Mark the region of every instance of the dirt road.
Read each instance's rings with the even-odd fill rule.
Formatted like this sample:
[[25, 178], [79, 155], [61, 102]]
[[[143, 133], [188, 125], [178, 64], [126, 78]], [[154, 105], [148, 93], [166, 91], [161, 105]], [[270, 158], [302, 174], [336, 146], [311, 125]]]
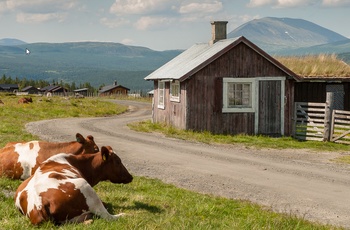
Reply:
[[259, 150], [238, 145], [229, 146], [201, 144], [164, 137], [158, 134], [139, 133], [131, 130], [126, 126], [127, 123], [151, 118], [151, 108], [149, 104], [127, 101], [119, 101], [117, 103], [130, 105], [130, 111], [122, 115], [104, 118], [83, 118], [61, 119], [29, 123], [26, 127], [29, 132], [38, 135], [41, 139], [53, 141], [71, 141], [77, 131], [85, 135], [93, 134], [98, 145], [111, 145], [121, 157], [126, 166], [134, 175], [158, 178], [167, 183], [172, 183], [178, 186], [199, 192], [208, 193], [235, 199], [245, 199], [271, 208], [276, 211], [296, 214], [310, 220], [346, 227], [350, 229], [350, 166], [332, 163], [328, 160], [340, 155], [349, 153], [338, 153], [326, 152], [318, 153], [306, 150], [275, 150], [267, 149]]

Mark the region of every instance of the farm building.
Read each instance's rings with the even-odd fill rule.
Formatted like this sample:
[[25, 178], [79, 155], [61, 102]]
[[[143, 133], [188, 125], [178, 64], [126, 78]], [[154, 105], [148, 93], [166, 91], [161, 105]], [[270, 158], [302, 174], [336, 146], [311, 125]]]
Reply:
[[40, 89], [41, 92], [47, 95], [64, 95], [66, 94], [68, 90], [65, 88], [61, 86], [57, 85], [50, 85], [45, 87], [44, 87]]
[[79, 88], [81, 89], [77, 89], [72, 92], [74, 92], [76, 97], [82, 96], [86, 97], [88, 94], [88, 90], [90, 89], [86, 88]]
[[0, 84], [0, 92], [15, 92], [19, 90], [19, 86], [16, 84]]
[[299, 80], [299, 76], [244, 37], [240, 37], [232, 39], [226, 39], [226, 22], [212, 22], [212, 40], [208, 43], [196, 44], [191, 47], [149, 75], [144, 79], [154, 81], [153, 122], [164, 122], [178, 128], [200, 131], [206, 130], [218, 134], [261, 134], [275, 136], [288, 135], [292, 134], [292, 123], [295, 82]]
[[116, 83], [118, 82], [116, 81], [115, 80], [114, 84], [102, 87], [99, 91], [99, 96], [103, 96], [118, 95], [128, 95], [128, 93], [130, 90], [130, 89]]
[[41, 91], [37, 88], [33, 86], [28, 86], [24, 87], [21, 91], [22, 92], [30, 94], [39, 94]]
[[278, 60], [294, 72], [300, 76], [300, 82], [296, 83], [295, 88], [295, 102], [311, 102], [322, 103], [326, 102], [326, 96], [327, 92], [332, 92], [334, 95], [333, 102], [334, 109], [350, 111], [350, 66], [345, 63], [334, 55], [328, 55], [322, 54], [315, 56], [289, 57], [283, 57], [277, 58]]

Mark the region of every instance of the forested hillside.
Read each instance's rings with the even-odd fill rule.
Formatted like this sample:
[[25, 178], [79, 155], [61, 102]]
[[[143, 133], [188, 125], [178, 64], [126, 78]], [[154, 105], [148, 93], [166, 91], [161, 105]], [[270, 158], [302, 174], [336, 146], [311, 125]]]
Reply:
[[[78, 43], [60, 43], [56, 44], [48, 43], [38, 43], [13, 46], [0, 46], [0, 74], [13, 77], [11, 78], [43, 79], [49, 82], [62, 82], [70, 84], [74, 82], [77, 85], [88, 82], [95, 87], [112, 84], [116, 80], [120, 84], [133, 90], [151, 90], [154, 83], [143, 80], [147, 75], [180, 53], [181, 51], [176, 50], [172, 51], [156, 51], [142, 47], [127, 46], [117, 43], [80, 42]], [[26, 49], [30, 50], [30, 54], [25, 54]]]

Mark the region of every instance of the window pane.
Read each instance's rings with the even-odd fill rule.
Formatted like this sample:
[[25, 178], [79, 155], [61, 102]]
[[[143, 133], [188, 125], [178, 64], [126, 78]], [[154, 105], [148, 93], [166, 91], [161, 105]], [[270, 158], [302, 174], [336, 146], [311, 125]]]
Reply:
[[251, 84], [249, 83], [238, 83], [228, 82], [227, 85], [227, 104], [228, 108], [244, 108], [251, 107]]
[[158, 106], [164, 106], [164, 91], [165, 83], [163, 82], [159, 82], [158, 89]]

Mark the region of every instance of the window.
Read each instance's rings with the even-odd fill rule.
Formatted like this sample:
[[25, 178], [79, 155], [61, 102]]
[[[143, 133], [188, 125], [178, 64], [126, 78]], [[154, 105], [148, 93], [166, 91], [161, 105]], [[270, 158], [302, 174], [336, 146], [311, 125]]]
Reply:
[[164, 105], [165, 100], [164, 98], [165, 92], [165, 82], [159, 81], [158, 82], [158, 108], [163, 109], [165, 108], [165, 103]]
[[180, 82], [178, 81], [174, 81], [176, 82], [171, 82], [170, 87], [170, 100], [173, 101], [180, 102]]
[[223, 112], [254, 112], [255, 96], [255, 78], [223, 78]]

